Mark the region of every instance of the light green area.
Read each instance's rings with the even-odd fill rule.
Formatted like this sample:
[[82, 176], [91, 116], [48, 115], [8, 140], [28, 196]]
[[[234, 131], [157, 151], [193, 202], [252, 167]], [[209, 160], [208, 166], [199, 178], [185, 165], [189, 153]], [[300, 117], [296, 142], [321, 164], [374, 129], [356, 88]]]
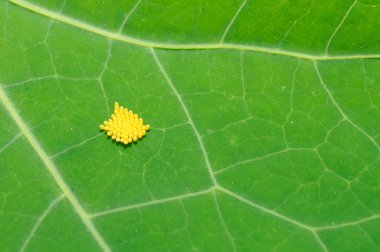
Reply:
[[[0, 4], [0, 251], [290, 251], [378, 251], [380, 247], [380, 68], [379, 28], [380, 2], [376, 1], [245, 1], [86, 1], [14, 0]], [[115, 101], [139, 114], [152, 127], [144, 139], [128, 146], [115, 143], [99, 130], [99, 124], [108, 119]], [[130, 45], [126, 36], [140, 39]], [[342, 58], [315, 58], [327, 54]]]

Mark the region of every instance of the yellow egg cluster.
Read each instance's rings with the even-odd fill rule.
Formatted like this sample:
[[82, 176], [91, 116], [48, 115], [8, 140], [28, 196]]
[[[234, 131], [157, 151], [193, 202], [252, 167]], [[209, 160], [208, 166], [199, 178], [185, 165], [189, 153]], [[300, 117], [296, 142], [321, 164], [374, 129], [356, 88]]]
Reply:
[[138, 114], [133, 114], [133, 111], [127, 109], [119, 106], [118, 102], [115, 102], [114, 112], [111, 117], [108, 121], [104, 121], [104, 124], [99, 126], [101, 130], [107, 131], [107, 135], [111, 137], [118, 142], [124, 143], [126, 145], [132, 142], [142, 138], [150, 128], [149, 124], [143, 126], [143, 119], [138, 117]]

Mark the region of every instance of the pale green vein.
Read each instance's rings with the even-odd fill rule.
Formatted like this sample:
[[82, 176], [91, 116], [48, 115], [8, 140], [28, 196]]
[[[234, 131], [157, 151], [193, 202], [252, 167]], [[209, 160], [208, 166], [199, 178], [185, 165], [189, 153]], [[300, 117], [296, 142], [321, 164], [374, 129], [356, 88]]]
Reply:
[[101, 132], [91, 137], [87, 138], [79, 143], [72, 145], [48, 157], [51, 159], [54, 159], [66, 153], [71, 150], [79, 147], [82, 146], [88, 142], [89, 142], [104, 134], [105, 133]]
[[380, 249], [380, 246], [378, 245], [378, 241], [376, 241], [374, 240], [378, 237], [373, 237], [373, 234], [372, 236], [370, 232], [369, 232], [360, 225], [357, 227], [361, 230], [362, 234], [363, 232], [364, 234], [372, 244], [374, 247], [375, 245], [375, 247]]
[[16, 87], [22, 85], [28, 85], [33, 84], [36, 82], [53, 79], [54, 80], [58, 80], [58, 79], [62, 80], [81, 81], [97, 81], [100, 79], [96, 78], [76, 78], [64, 76], [56, 75], [48, 75], [50, 76], [45, 76], [33, 78], [28, 79], [11, 83], [7, 84], [5, 84], [4, 88], [7, 88], [5, 89]]
[[106, 59], [104, 65], [103, 63], [103, 68], [98, 78], [98, 82], [99, 82], [103, 97], [105, 101], [105, 103], [107, 110], [107, 114], [110, 114], [110, 111], [108, 103], [108, 98], [105, 91], [103, 77], [108, 67], [109, 62], [112, 56], [112, 50], [113, 42], [112, 40], [108, 40], [108, 46]]
[[344, 22], [353, 8], [354, 6], [357, 2], [357, 0], [355, 0], [349, 8], [348, 10], [337, 27], [334, 31], [330, 38], [329, 39], [327, 43], [326, 49], [325, 51], [326, 55], [328, 55], [328, 51], [331, 43], [333, 39]]
[[224, 32], [221, 39], [220, 43], [223, 44], [224, 40], [231, 28], [236, 19], [245, 5], [247, 1], [248, 0], [244, 0], [233, 17], [227, 26], [227, 27]]
[[92, 214], [88, 217], [93, 218], [94, 218], [103, 216], [116, 213], [119, 212], [126, 211], [134, 209], [138, 209], [150, 206], [176, 201], [199, 196], [208, 194], [212, 192], [213, 188], [209, 188], [211, 189], [202, 190], [202, 191], [185, 194], [166, 198], [153, 200], [151, 201], [139, 203], [127, 206], [121, 207], [116, 208], [103, 211]]
[[310, 231], [314, 231], [314, 229], [300, 222], [285, 216], [281, 214], [270, 209], [268, 209], [253, 202], [233, 192], [222, 187], [218, 187], [218, 190], [238, 200], [255, 208], [265, 213], [269, 214], [285, 221], [293, 224], [303, 229], [309, 230]]
[[14, 143], [17, 139], [21, 137], [21, 134], [18, 134], [15, 136], [7, 143], [2, 147], [0, 149], [0, 154], [3, 152]]
[[56, 183], [59, 187], [65, 196], [71, 204], [73, 208], [89, 231], [93, 236], [95, 240], [103, 250], [107, 252], [111, 250], [107, 244], [89, 218], [88, 215], [81, 205], [76, 197], [64, 180], [60, 173], [58, 169], [53, 162], [48, 156], [44, 150], [23, 119], [22, 119], [14, 105], [8, 97], [4, 90], [0, 84], [0, 100], [3, 104], [9, 113], [11, 117], [19, 128], [21, 132], [29, 142], [35, 151], [42, 161], [45, 167], [54, 179]]
[[232, 197], [261, 211], [276, 217], [301, 228], [309, 231], [312, 233], [316, 240], [320, 245], [323, 250], [323, 251], [327, 252], [328, 250], [327, 248], [318, 235], [316, 231], [313, 227], [310, 227], [296, 220], [290, 218], [270, 209], [268, 209], [257, 204], [233, 192], [222, 187], [218, 187], [218, 191], [219, 190]]
[[225, 231], [228, 237], [231, 242], [231, 243], [233, 250], [233, 251], [237, 251], [236, 247], [235, 240], [225, 222], [221, 211], [220, 208], [217, 198], [215, 194], [215, 189], [213, 192], [213, 196], [214, 202], [218, 216]]
[[58, 197], [49, 204], [48, 206], [38, 219], [34, 226], [33, 227], [27, 238], [24, 242], [20, 250], [20, 252], [24, 252], [27, 247], [29, 243], [33, 237], [35, 233], [38, 229], [39, 227], [51, 211], [61, 200], [65, 198], [65, 196], [63, 193], [62, 195]]
[[121, 34], [127, 22], [132, 15], [136, 10], [142, 1], [143, 0], [138, 0], [131, 10], [130, 11], [125, 17], [123, 21], [118, 30], [118, 34]]
[[166, 71], [160, 61], [157, 55], [154, 50], [155, 49], [151, 49], [151, 52], [154, 59], [160, 71], [164, 77], [172, 91], [177, 98], [194, 132], [205, 160], [206, 166], [210, 177], [212, 181], [214, 186], [218, 186], [218, 183], [214, 175], [213, 176], [213, 171], [210, 163], [208, 155], [206, 150], [201, 136], [198, 130], [193, 121], [189, 111], [181, 96], [172, 82]]
[[27, 2], [23, 0], [7, 0], [10, 2], [28, 10], [47, 17], [92, 33], [114, 40], [120, 41], [143, 47], [154, 48], [178, 50], [192, 50], [197, 49], [202, 50], [211, 49], [209, 50], [218, 49], [228, 49], [259, 52], [264, 53], [298, 58], [312, 60], [342, 60], [359, 59], [380, 58], [380, 54], [374, 54], [338, 55], [334, 56], [322, 55], [317, 55], [307, 54], [272, 48], [262, 47], [251, 45], [245, 45], [224, 43], [210, 44], [179, 44], [163, 43], [138, 39], [129, 36], [116, 33], [99, 28], [95, 26], [47, 9]]
[[318, 231], [321, 230], [326, 230], [337, 229], [352, 226], [359, 225], [363, 223], [365, 223], [371, 221], [380, 219], [380, 215], [378, 214], [376, 215], [375, 215], [357, 220], [355, 221], [349, 222], [333, 225], [317, 227], [313, 228]]
[[287, 152], [291, 150], [290, 148], [285, 148], [285, 149], [278, 151], [266, 154], [252, 158], [240, 161], [232, 165], [226, 167], [214, 172], [215, 175], [225, 172], [231, 169], [239, 166], [245, 164], [260, 160], [261, 160]]
[[319, 70], [318, 65], [316, 61], [314, 61], [314, 64], [315, 70], [319, 79], [320, 83], [330, 99], [337, 109], [343, 118], [345, 120], [349, 123], [361, 133], [369, 139], [377, 149], [380, 153], [380, 147], [373, 137], [372, 137], [355, 123], [350, 119], [342, 109], [340, 105], [338, 104], [333, 95], [326, 85], [323, 79]]
[[314, 230], [313, 229], [312, 233], [315, 238], [320, 245], [324, 252], [328, 252], [328, 250], [326, 246], [319, 236], [317, 232]]

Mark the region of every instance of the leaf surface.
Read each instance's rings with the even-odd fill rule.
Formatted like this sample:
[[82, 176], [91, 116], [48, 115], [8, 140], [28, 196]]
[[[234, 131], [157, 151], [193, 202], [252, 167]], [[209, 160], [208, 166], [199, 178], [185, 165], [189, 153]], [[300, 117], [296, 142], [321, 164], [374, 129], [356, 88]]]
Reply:
[[[380, 34], [380, 8], [377, 1], [245, 1], [141, 1], [83, 1], [12, 0], [0, 2], [0, 251], [296, 251], [378, 251], [380, 246], [380, 110]], [[143, 140], [129, 146], [115, 144], [97, 126], [109, 117], [115, 101], [139, 114], [152, 128]]]

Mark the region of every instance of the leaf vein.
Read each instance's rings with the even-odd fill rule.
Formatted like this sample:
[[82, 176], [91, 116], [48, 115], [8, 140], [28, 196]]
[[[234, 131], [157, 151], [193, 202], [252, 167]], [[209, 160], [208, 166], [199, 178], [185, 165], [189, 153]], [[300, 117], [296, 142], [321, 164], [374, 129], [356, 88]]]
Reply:
[[344, 120], [345, 120], [349, 123], [361, 133], [370, 140], [380, 153], [380, 147], [373, 137], [372, 137], [355, 123], [349, 118], [336, 101], [330, 90], [329, 90], [324, 81], [319, 70], [318, 65], [316, 61], [314, 61], [314, 64], [315, 70], [317, 74], [321, 85], [334, 105], [342, 116]]
[[233, 250], [233, 251], [237, 251], [234, 237], [232, 235], [223, 218], [222, 212], [221, 212], [219, 204], [217, 198], [215, 194], [215, 191], [213, 191], [213, 197], [217, 213], [223, 227], [228, 237], [231, 242], [231, 243]]
[[328, 51], [331, 43], [333, 39], [344, 22], [353, 8], [354, 6], [357, 2], [357, 0], [355, 0], [352, 5], [351, 5], [346, 13], [337, 27], [334, 31], [330, 38], [329, 39], [326, 46], [326, 52], [325, 50], [326, 55], [328, 55]]
[[269, 214], [285, 221], [293, 224], [303, 229], [310, 230], [308, 231], [313, 231], [314, 229], [302, 223], [290, 218], [283, 215], [270, 209], [268, 209], [253, 202], [229, 190], [222, 187], [218, 187], [219, 190], [224, 193], [238, 200], [255, 208], [260, 210], [261, 211]]
[[17, 140], [21, 137], [21, 134], [20, 133], [16, 135], [2, 147], [0, 149], [0, 154], [2, 153], [9, 147]]
[[38, 229], [39, 227], [51, 211], [59, 202], [65, 198], [65, 196], [66, 195], [62, 194], [61, 195], [52, 201], [38, 219], [37, 221], [31, 230], [27, 238], [24, 242], [20, 250], [20, 252], [24, 252], [27, 247], [29, 243]]
[[88, 215], [81, 205], [76, 197], [64, 180], [60, 173], [58, 169], [53, 162], [51, 158], [49, 158], [47, 154], [42, 147], [27, 125], [18, 113], [14, 105], [8, 97], [4, 90], [0, 84], [0, 100], [3, 104], [9, 113], [11, 117], [15, 122], [19, 128], [21, 132], [29, 142], [43, 163], [45, 167], [53, 178], [56, 183], [63, 193], [67, 198], [71, 204], [73, 208], [89, 231], [93, 236], [95, 240], [102, 249], [107, 252], [111, 250], [108, 245], [98, 231], [94, 225], [88, 217]]
[[160, 61], [154, 49], [152, 48], [151, 47], [151, 52], [154, 59], [159, 69], [166, 80], [173, 93], [174, 93], [178, 100], [194, 132], [204, 158], [209, 175], [214, 186], [218, 186], [218, 183], [213, 173], [213, 172], [209, 159], [208, 155], [206, 150], [201, 136], [193, 121], [188, 109], [181, 96], [172, 82], [166, 71]]
[[135, 204], [116, 208], [98, 212], [89, 215], [89, 218], [95, 218], [115, 213], [135, 209], [139, 209], [144, 207], [156, 205], [184, 199], [189, 198], [196, 197], [202, 195], [208, 194], [212, 192], [213, 188], [208, 189], [196, 192], [170, 197], [161, 199], [157, 199], [150, 201]]
[[238, 16], [245, 5], [247, 1], [248, 0], [244, 0], [233, 17], [232, 18], [228, 25], [227, 26], [224, 32], [220, 41], [221, 45], [224, 42], [225, 38], [230, 30], [233, 24]]
[[219, 44], [221, 43], [211, 44], [212, 43], [191, 44], [173, 44], [142, 40], [125, 35], [114, 33], [80, 21], [64, 15], [57, 13], [36, 5], [27, 2], [23, 0], [7, 0], [16, 5], [24, 8], [35, 13], [61, 22], [83, 30], [114, 40], [120, 41], [134, 45], [150, 48], [154, 48], [178, 50], [208, 50], [227, 49], [259, 52], [276, 55], [280, 55], [310, 60], [340, 60], [363, 59], [380, 59], [380, 54], [363, 54], [341, 55], [336, 55], [332, 56], [326, 55], [317, 55], [301, 53], [293, 51], [284, 50], [273, 48], [263, 47], [252, 45], [247, 45], [228, 43]]

